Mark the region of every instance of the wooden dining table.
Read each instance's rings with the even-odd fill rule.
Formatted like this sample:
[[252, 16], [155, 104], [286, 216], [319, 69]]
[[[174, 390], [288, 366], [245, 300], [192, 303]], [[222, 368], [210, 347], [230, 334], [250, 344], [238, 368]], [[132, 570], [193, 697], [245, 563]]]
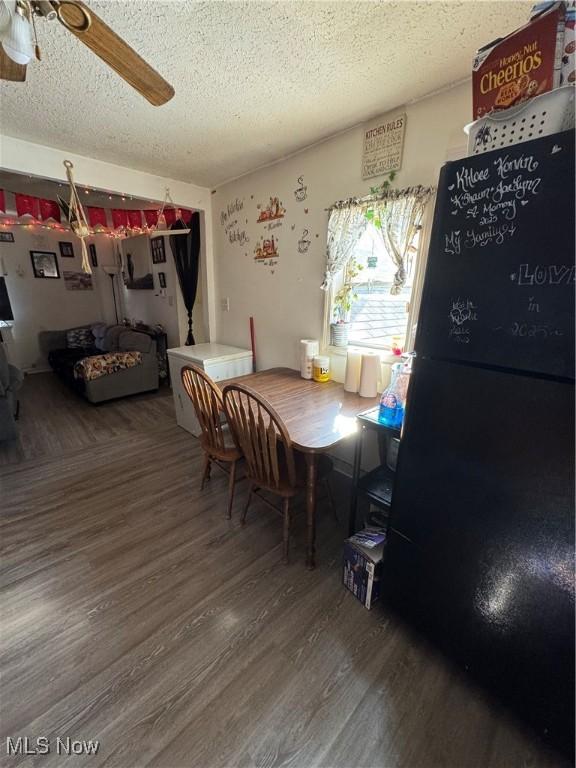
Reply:
[[304, 454], [306, 462], [306, 500], [307, 534], [306, 565], [310, 569], [315, 568], [315, 525], [318, 460], [319, 455], [327, 452], [346, 440], [353, 439], [357, 429], [356, 417], [359, 413], [372, 407], [378, 402], [378, 398], [363, 398], [356, 394], [345, 392], [342, 384], [331, 381], [323, 383], [303, 379], [298, 371], [287, 368], [275, 368], [218, 382], [220, 389], [233, 382], [240, 382], [250, 387], [269, 401], [286, 424], [294, 448]]

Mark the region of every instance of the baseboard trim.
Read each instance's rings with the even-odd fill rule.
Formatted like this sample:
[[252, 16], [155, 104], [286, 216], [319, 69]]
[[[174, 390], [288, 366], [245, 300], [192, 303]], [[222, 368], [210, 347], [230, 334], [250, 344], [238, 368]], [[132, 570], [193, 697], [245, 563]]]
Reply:
[[22, 371], [27, 375], [39, 373], [49, 373], [53, 370], [49, 367], [35, 367], [33, 368], [23, 368]]

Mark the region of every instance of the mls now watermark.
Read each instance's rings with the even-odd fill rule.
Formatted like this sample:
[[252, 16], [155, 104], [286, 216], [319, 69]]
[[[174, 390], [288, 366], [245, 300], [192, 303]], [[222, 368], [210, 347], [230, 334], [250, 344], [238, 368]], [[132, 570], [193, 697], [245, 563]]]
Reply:
[[62, 738], [60, 737], [52, 738], [41, 736], [34, 738], [20, 736], [18, 737], [6, 737], [6, 751], [8, 756], [37, 755], [47, 755], [53, 753], [60, 755], [93, 755], [97, 754], [100, 745], [98, 740], [94, 740], [72, 739], [68, 737]]

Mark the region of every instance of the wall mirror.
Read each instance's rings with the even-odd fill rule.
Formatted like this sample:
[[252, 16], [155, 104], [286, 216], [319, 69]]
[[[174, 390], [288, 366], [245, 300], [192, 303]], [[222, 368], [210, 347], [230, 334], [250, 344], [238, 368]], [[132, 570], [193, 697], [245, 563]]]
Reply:
[[125, 287], [130, 290], [154, 290], [152, 266], [151, 239], [146, 235], [140, 235], [123, 239], [120, 243], [120, 249], [122, 261], [122, 271]]

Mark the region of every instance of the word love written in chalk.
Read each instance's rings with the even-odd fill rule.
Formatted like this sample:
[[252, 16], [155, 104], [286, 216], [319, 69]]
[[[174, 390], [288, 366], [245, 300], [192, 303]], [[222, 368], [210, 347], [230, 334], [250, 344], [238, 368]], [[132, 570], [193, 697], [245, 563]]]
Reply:
[[511, 280], [521, 286], [546, 285], [571, 285], [576, 283], [576, 267], [573, 265], [536, 265], [532, 267], [526, 263], [519, 265], [518, 271], [510, 275]]

